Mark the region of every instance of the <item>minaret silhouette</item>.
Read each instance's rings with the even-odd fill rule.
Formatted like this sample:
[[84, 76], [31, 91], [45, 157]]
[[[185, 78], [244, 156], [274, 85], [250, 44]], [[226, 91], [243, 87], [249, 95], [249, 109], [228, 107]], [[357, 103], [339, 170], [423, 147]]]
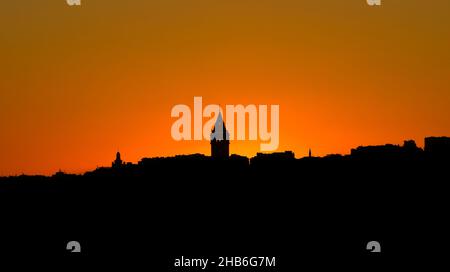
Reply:
[[311, 148], [309, 148], [309, 156], [311, 159], [312, 155]]
[[121, 160], [121, 156], [120, 152], [117, 152], [116, 154], [116, 158], [114, 162], [113, 160], [112, 167], [114, 168], [118, 168], [122, 166], [123, 165], [123, 161]]
[[211, 157], [218, 159], [225, 159], [229, 158], [229, 133], [226, 129], [221, 112], [219, 112], [216, 122], [212, 130], [211, 137]]

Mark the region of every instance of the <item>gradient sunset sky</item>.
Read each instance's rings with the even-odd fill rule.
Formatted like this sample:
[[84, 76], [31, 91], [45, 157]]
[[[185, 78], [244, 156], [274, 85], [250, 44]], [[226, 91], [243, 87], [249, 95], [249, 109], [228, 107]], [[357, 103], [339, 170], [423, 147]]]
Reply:
[[[293, 150], [298, 158], [306, 156], [309, 148], [318, 156], [334, 153], [349, 153], [351, 147], [389, 143], [400, 144], [406, 139], [414, 139], [421, 147], [425, 136], [450, 136], [450, 0], [382, 0], [382, 7], [370, 7], [362, 0], [83, 0], [81, 7], [69, 7], [64, 0], [7, 0], [0, 5], [0, 176], [22, 174], [51, 174], [60, 169], [66, 172], [78, 173], [109, 165], [119, 149], [125, 161], [136, 162], [143, 157], [196, 153], [209, 154], [209, 142], [175, 142], [170, 135], [172, 106], [179, 104], [193, 105], [193, 96], [202, 96], [204, 104], [280, 104], [280, 151]], [[253, 157], [259, 150], [259, 142], [231, 142], [231, 152]]]

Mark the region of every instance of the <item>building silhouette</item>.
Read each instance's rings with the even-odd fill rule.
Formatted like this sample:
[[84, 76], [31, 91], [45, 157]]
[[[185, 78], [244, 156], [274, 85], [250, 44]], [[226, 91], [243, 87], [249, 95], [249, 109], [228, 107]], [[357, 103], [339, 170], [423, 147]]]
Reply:
[[256, 156], [251, 158], [249, 163], [253, 166], [262, 166], [262, 168], [267, 167], [265, 166], [269, 167], [272, 165], [278, 165], [276, 166], [285, 165], [283, 166], [289, 165], [290, 162], [294, 162], [296, 160], [295, 158], [295, 154], [291, 151], [283, 151], [285, 152], [263, 153], [258, 152]]
[[450, 137], [426, 137], [425, 140], [424, 150], [429, 157], [436, 158], [449, 158], [450, 156]]
[[120, 152], [117, 152], [116, 154], [116, 158], [112, 163], [112, 168], [119, 168], [123, 166], [124, 164], [124, 162], [122, 161]]
[[423, 154], [423, 150], [417, 147], [415, 141], [411, 140], [405, 140], [403, 146], [390, 144], [381, 145], [373, 146], [360, 146], [354, 149], [351, 149], [351, 157], [354, 159], [382, 160], [416, 159]]
[[218, 117], [214, 126], [212, 130], [211, 137], [211, 157], [215, 159], [229, 159], [229, 133], [226, 128], [221, 113], [219, 113]]

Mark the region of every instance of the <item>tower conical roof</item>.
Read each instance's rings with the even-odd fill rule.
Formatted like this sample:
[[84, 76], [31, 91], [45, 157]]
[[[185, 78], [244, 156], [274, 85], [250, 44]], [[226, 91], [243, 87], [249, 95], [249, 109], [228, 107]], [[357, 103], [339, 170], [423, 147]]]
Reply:
[[211, 140], [229, 140], [229, 132], [226, 130], [225, 123], [223, 120], [222, 114], [220, 111], [219, 113], [214, 126], [212, 130], [211, 136]]

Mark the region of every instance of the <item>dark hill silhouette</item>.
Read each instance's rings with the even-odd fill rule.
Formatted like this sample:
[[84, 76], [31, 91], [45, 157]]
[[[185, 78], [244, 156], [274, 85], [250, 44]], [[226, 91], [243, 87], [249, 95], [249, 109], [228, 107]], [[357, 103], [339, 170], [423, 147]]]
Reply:
[[[385, 254], [401, 252], [409, 257], [429, 253], [429, 249], [442, 249], [448, 224], [444, 215], [448, 206], [447, 184], [449, 179], [449, 138], [427, 138], [424, 150], [417, 147], [413, 141], [406, 141], [403, 146], [390, 145], [353, 148], [350, 155], [334, 155], [296, 159], [292, 152], [260, 154], [250, 159], [233, 154], [228, 158], [214, 158], [200, 154], [186, 155], [164, 158], [144, 158], [138, 164], [124, 163], [118, 154], [111, 168], [100, 168], [82, 175], [71, 175], [60, 172], [50, 177], [38, 176], [23, 176], [0, 178], [0, 195], [6, 231], [13, 234], [7, 251], [23, 251], [23, 244], [32, 241], [47, 245], [44, 249], [60, 253], [66, 239], [77, 239], [85, 244], [85, 251], [92, 255], [139, 254], [162, 261], [154, 256], [172, 256], [176, 254], [215, 254], [233, 256], [243, 254], [262, 255], [303, 255], [339, 256], [349, 254], [364, 255], [366, 241], [379, 240], [385, 245]], [[285, 258], [284, 263], [295, 266], [296, 259]], [[295, 246], [295, 251], [288, 250], [287, 245]], [[330, 246], [339, 247], [339, 251], [330, 250]]]

